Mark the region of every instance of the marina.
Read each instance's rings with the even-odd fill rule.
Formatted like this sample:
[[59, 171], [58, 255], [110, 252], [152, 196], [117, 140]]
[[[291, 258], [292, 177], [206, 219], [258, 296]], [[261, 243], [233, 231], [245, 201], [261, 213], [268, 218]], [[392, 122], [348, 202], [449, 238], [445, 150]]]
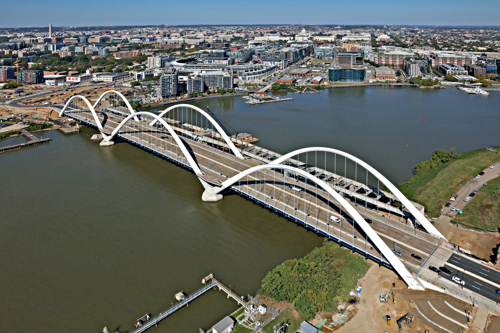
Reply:
[[249, 105], [253, 105], [270, 103], [288, 101], [294, 100], [295, 99], [290, 97], [286, 98], [282, 98], [270, 95], [261, 94], [257, 93], [258, 94], [253, 94], [248, 96], [244, 96], [243, 98], [248, 100], [246, 103]]

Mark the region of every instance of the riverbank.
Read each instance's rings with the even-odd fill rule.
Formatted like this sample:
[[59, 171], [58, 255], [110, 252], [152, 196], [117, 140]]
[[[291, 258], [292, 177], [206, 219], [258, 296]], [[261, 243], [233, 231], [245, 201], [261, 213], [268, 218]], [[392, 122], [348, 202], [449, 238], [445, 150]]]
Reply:
[[439, 160], [444, 151], [435, 151], [432, 157], [416, 166], [414, 170], [414, 176], [407, 181], [398, 185], [402, 193], [410, 199], [425, 206], [426, 213], [432, 217], [439, 217], [442, 207], [448, 202], [450, 197], [456, 193], [467, 181], [473, 178], [483, 170], [500, 161], [500, 147], [492, 147], [497, 151], [493, 152], [483, 148], [452, 155], [448, 161]]

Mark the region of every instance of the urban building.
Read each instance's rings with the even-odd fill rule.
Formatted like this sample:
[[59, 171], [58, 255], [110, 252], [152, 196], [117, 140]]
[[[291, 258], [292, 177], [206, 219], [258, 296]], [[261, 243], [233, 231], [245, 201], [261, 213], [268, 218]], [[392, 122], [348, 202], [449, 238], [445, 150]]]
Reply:
[[346, 42], [342, 41], [341, 43], [340, 41], [340, 47], [342, 48], [347, 52], [356, 52], [358, 47], [360, 46], [360, 44], [356, 42]]
[[395, 71], [392, 69], [388, 67], [382, 66], [383, 67], [379, 67], [375, 68], [376, 75], [376, 79], [383, 80], [395, 80], [396, 78]]
[[348, 53], [346, 52], [340, 52], [342, 53], [338, 53], [336, 61], [338, 66], [343, 67], [347, 67], [362, 66], [364, 63], [364, 58], [356, 52], [352, 52]]
[[271, 75], [279, 69], [275, 66], [268, 67], [260, 64], [254, 65], [246, 64], [248, 65], [237, 65], [227, 66], [227, 70], [237, 73], [239, 79], [243, 81], [249, 81], [258, 80], [266, 77]]
[[302, 77], [309, 76], [310, 72], [310, 69], [308, 68], [299, 68], [297, 69], [291, 70], [288, 74], [291, 76]]
[[378, 52], [376, 55], [376, 60], [375, 62], [380, 65], [395, 66], [403, 66], [404, 64], [404, 59], [408, 58], [409, 57], [414, 57], [414, 53], [413, 52], [403, 51], [387, 51], [383, 52]]
[[296, 78], [287, 76], [281, 78], [276, 81], [278, 83], [290, 84], [294, 84], [296, 82]]
[[222, 89], [233, 89], [234, 85], [234, 81], [232, 76], [225, 72], [219, 71], [211, 71], [213, 72], [200, 73], [199, 75], [202, 79], [205, 87], [208, 89], [215, 89], [213, 88]]
[[429, 56], [429, 64], [430, 62], [433, 67], [438, 67], [439, 65], [450, 64], [456, 65], [463, 66], [467, 64], [470, 64], [470, 59], [462, 55], [453, 54], [441, 53], [431, 53]]
[[50, 44], [49, 46], [49, 50], [53, 52], [59, 50], [65, 46], [65, 44], [61, 44], [55, 43], [57, 44]]
[[217, 323], [212, 327], [212, 332], [215, 333], [229, 333], [233, 331], [234, 325], [234, 321], [231, 317], [227, 316]]
[[156, 56], [152, 56], [148, 57], [147, 62], [147, 67], [150, 68], [161, 68], [165, 67], [168, 62], [175, 60], [175, 56], [171, 55], [160, 55]]
[[235, 63], [242, 63], [246, 62], [250, 60], [254, 51], [253, 49], [247, 48], [241, 48], [243, 49], [238, 49], [229, 51], [228, 54], [229, 57], [234, 60]]
[[479, 75], [486, 74], [486, 68], [481, 67], [477, 65], [472, 65], [468, 64], [464, 66], [464, 67], [468, 74], [469, 75], [473, 76], [475, 75]]
[[404, 60], [404, 69], [408, 76], [411, 77], [417, 77], [422, 75], [421, 69], [421, 65], [417, 59], [413, 58], [407, 58], [405, 59]]
[[19, 72], [19, 76], [18, 81], [19, 81], [25, 84], [37, 84], [42, 83], [44, 79], [44, 75], [42, 70], [22, 70]]
[[328, 78], [330, 82], [364, 82], [366, 78], [366, 68], [345, 68], [335, 67], [328, 69]]
[[5, 82], [9, 80], [14, 80], [16, 79], [15, 75], [16, 71], [14, 67], [10, 67], [4, 66], [6, 67], [0, 67], [0, 82]]
[[192, 78], [188, 78], [187, 83], [187, 92], [190, 93], [194, 93], [199, 92], [203, 93], [205, 91], [205, 87], [204, 82], [202, 77], [198, 76]]
[[70, 76], [66, 77], [66, 81], [72, 83], [82, 83], [90, 81], [92, 75], [84, 73], [82, 74], [77, 75], [73, 76]]
[[94, 73], [93, 75], [93, 79], [94, 81], [107, 82], [114, 82], [122, 80], [130, 76], [129, 75], [129, 74], [124, 72], [120, 73], [111, 73], [105, 72], [107, 73]]
[[223, 64], [228, 65], [232, 64], [232, 59], [228, 57], [209, 56], [203, 58], [203, 63], [208, 64]]
[[170, 69], [165, 70], [160, 79], [160, 86], [161, 94], [162, 98], [167, 98], [171, 96], [176, 96], [178, 93], [178, 74], [176, 70], [172, 68], [168, 68]]
[[469, 73], [468, 72], [464, 67], [448, 63], [449, 64], [442, 64], [438, 66], [438, 68], [443, 74], [448, 75], [466, 75]]
[[288, 66], [288, 61], [284, 59], [274, 58], [259, 58], [260, 63], [266, 66], [271, 67], [275, 66], [282, 70]]
[[141, 51], [119, 51], [121, 52], [117, 52], [113, 53], [113, 57], [116, 59], [117, 58], [129, 58], [139, 56], [142, 54]]
[[109, 54], [110, 52], [108, 48], [100, 48], [102, 49], [98, 49], [98, 55], [100, 55], [105, 56]]

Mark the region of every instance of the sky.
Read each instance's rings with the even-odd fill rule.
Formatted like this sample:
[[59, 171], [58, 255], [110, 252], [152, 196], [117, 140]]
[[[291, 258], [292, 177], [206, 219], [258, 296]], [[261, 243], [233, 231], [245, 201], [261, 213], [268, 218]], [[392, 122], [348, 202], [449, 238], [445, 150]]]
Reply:
[[0, 8], [0, 27], [43, 27], [51, 23], [55, 26], [145, 25], [172, 24], [170, 25], [223, 24], [342, 24], [362, 25], [366, 24], [381, 25], [500, 25], [500, 0], [431, 0], [414, 1], [404, 0], [274, 0], [267, 1], [189, 0], [85, 0], [81, 1], [69, 0], [22, 0], [20, 1], [4, 1]]

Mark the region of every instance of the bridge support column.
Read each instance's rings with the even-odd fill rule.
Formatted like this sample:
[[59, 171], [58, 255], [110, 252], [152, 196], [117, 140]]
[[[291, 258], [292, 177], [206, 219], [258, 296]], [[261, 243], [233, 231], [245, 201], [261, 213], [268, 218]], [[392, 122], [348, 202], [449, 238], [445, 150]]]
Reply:
[[205, 190], [202, 195], [202, 200], [206, 202], [213, 202], [220, 201], [223, 197], [223, 195], [214, 193], [215, 188], [210, 185], [205, 181], [201, 178], [199, 177], [200, 182], [201, 182], [205, 189]]
[[102, 140], [99, 145], [102, 146], [109, 146], [114, 145], [115, 142], [113, 140], [109, 139], [109, 136], [108, 136], [103, 133], [101, 133], [102, 137]]

